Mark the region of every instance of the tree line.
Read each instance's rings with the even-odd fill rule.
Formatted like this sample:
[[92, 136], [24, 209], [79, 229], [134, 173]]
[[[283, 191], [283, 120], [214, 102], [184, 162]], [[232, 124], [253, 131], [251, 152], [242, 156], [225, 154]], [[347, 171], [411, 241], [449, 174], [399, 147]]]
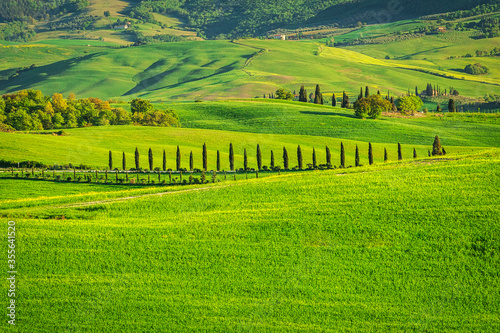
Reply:
[[[235, 156], [233, 144], [229, 143], [228, 156], [229, 171], [245, 172], [250, 171], [310, 170], [321, 169], [332, 169], [338, 167], [333, 165], [331, 151], [329, 147], [325, 146], [324, 153], [326, 164], [318, 164], [317, 152], [314, 146], [308, 163], [304, 163], [305, 158], [301, 147], [299, 144], [296, 149], [296, 156], [297, 166], [291, 167], [290, 155], [287, 148], [283, 146], [281, 159], [283, 167], [277, 163], [273, 149], [269, 153], [269, 165], [264, 165], [261, 147], [257, 144], [255, 152], [256, 164], [252, 168], [248, 162], [248, 152], [246, 148], [243, 151], [243, 166], [237, 169], [235, 165]], [[155, 167], [153, 150], [149, 148], [147, 153], [148, 163], [146, 167], [141, 166], [139, 149], [136, 147], [134, 154], [133, 167], [129, 168], [125, 152], [121, 152], [121, 170], [126, 171], [149, 171], [208, 172], [208, 152], [206, 144], [203, 144], [202, 149], [201, 164], [200, 168], [195, 167], [193, 150], [189, 154], [189, 167], [183, 167], [181, 150], [179, 146], [176, 147], [175, 158], [175, 168], [167, 168], [167, 154], [164, 148], [161, 157], [161, 167]], [[436, 135], [433, 145], [433, 149], [428, 151], [428, 156], [442, 155], [446, 153], [441, 145], [439, 137]], [[339, 164], [339, 168], [346, 168], [346, 153], [344, 144], [341, 141], [340, 145]], [[120, 170], [114, 162], [113, 151], [108, 151], [108, 170]], [[371, 141], [368, 144], [367, 156], [369, 165], [374, 164], [373, 147]], [[225, 170], [221, 170], [221, 154], [219, 150], [216, 151], [216, 168], [209, 171], [215, 171], [219, 172]], [[355, 161], [354, 166], [361, 166], [360, 161], [360, 152], [357, 144], [355, 150]], [[398, 142], [398, 160], [402, 160], [403, 156], [401, 144]], [[388, 162], [388, 153], [386, 148], [384, 148], [384, 162]], [[418, 158], [417, 153], [414, 147], [412, 158]]]
[[180, 126], [178, 114], [171, 110], [157, 110], [149, 101], [138, 99], [131, 100], [131, 113], [120, 107], [111, 107], [109, 101], [104, 101], [98, 98], [92, 98], [76, 99], [75, 95], [71, 93], [66, 100], [60, 93], [55, 93], [51, 96], [45, 95], [39, 90], [23, 90], [12, 94], [5, 94], [0, 99], [0, 131], [27, 130], [41, 130], [110, 125], [124, 125], [131, 124], [149, 126]]

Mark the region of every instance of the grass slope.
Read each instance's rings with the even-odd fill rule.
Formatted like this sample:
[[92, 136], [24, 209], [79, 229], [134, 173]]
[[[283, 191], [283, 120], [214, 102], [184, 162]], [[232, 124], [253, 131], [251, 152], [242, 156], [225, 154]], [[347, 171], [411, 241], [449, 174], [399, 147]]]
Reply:
[[296, 166], [296, 145], [303, 147], [304, 165], [312, 161], [312, 148], [317, 150], [318, 164], [326, 163], [324, 149], [327, 144], [333, 153], [333, 165], [339, 165], [338, 155], [341, 141], [346, 145], [347, 165], [353, 165], [355, 146], [359, 145], [362, 165], [367, 163], [367, 142], [373, 142], [375, 161], [383, 162], [383, 149], [387, 147], [390, 160], [396, 159], [397, 143], [403, 144], [405, 158], [411, 158], [415, 147], [419, 157], [426, 156], [436, 134], [449, 153], [467, 152], [478, 147], [498, 147], [500, 143], [497, 115], [451, 114], [441, 117], [432, 116], [412, 119], [382, 117], [378, 120], [362, 120], [353, 116], [352, 111], [347, 111], [297, 102], [257, 101], [242, 101], [166, 104], [157, 106], [172, 109], [179, 113], [184, 128], [164, 128], [129, 126], [110, 126], [87, 128], [67, 129], [68, 136], [13, 133], [0, 133], [0, 158], [17, 161], [34, 160], [49, 164], [81, 164], [104, 167], [108, 164], [108, 150], [114, 151], [115, 166], [121, 166], [122, 150], [126, 153], [129, 168], [133, 166], [135, 146], [140, 149], [142, 167], [147, 165], [147, 149], [152, 148], [155, 155], [155, 166], [161, 166], [161, 155], [164, 148], [167, 153], [168, 168], [175, 169], [175, 153], [177, 145], [181, 148], [183, 168], [188, 166], [190, 150], [194, 154], [196, 167], [200, 167], [202, 145], [206, 142], [209, 152], [209, 168], [215, 168], [215, 158], [217, 149], [221, 152], [222, 169], [228, 169], [228, 148], [230, 143], [234, 144], [237, 168], [242, 167], [243, 159], [243, 150], [247, 148], [250, 166], [255, 166], [255, 150], [258, 143], [261, 147], [265, 165], [269, 165], [270, 151], [274, 152], [277, 165], [284, 165], [281, 158], [283, 146], [287, 148], [291, 166]]
[[[297, 91], [302, 84], [312, 88], [319, 83], [325, 95], [331, 96], [334, 91], [339, 97], [344, 89], [353, 97], [357, 95], [360, 86], [369, 85], [372, 89], [391, 92], [398, 95], [418, 85], [422, 91], [429, 81], [442, 87], [454, 87], [463, 95], [476, 97], [495, 93], [500, 83], [498, 64], [492, 59], [484, 60], [491, 69], [491, 73], [485, 76], [471, 76], [460, 71], [464, 66], [464, 59], [448, 60], [440, 59], [432, 60], [412, 59], [384, 60], [365, 55], [373, 51], [374, 56], [383, 54], [379, 45], [366, 49], [360, 47], [360, 53], [351, 50], [326, 47], [322, 43], [314, 42], [240, 40], [235, 42], [223, 41], [171, 43], [121, 49], [104, 48], [68, 53], [66, 60], [52, 59], [48, 50], [23, 48], [22, 60], [18, 60], [13, 48], [0, 66], [6, 68], [19, 67], [19, 63], [38, 64], [38, 68], [24, 72], [19, 76], [8, 81], [0, 82], [0, 92], [4, 93], [29, 88], [39, 89], [46, 93], [60, 92], [66, 95], [73, 92], [82, 97], [94, 96], [102, 98], [139, 96], [150, 99], [167, 100], [221, 99], [231, 97], [248, 98], [270, 93], [281, 87]], [[428, 52], [437, 42], [431, 38], [422, 38], [401, 43], [400, 57], [408, 56], [415, 52]], [[485, 42], [468, 39], [468, 49], [484, 47]], [[451, 47], [452, 41], [439, 41], [443, 47]], [[455, 48], [450, 53], [464, 52], [459, 48]], [[63, 50], [72, 49], [70, 41]], [[498, 40], [492, 39], [490, 50]], [[398, 46], [390, 47], [387, 52], [392, 49], [399, 50]], [[460, 43], [465, 43], [466, 39], [462, 38]]]
[[[0, 214], [16, 221], [16, 251], [19, 272], [17, 324], [12, 331], [52, 332], [64, 330], [122, 332], [166, 331], [187, 332], [206, 330], [214, 331], [331, 332], [346, 331], [367, 332], [436, 331], [443, 332], [498, 331], [500, 327], [498, 292], [500, 214], [498, 198], [500, 157], [496, 149], [486, 154], [450, 161], [421, 161], [360, 168], [343, 175], [336, 171], [306, 173], [232, 183], [221, 183], [204, 192], [182, 192], [169, 196], [139, 199], [129, 202], [74, 208], [56, 208], [58, 198], [38, 208], [2, 209]], [[54, 194], [62, 192], [67, 184], [52, 184]], [[9, 288], [4, 278], [1, 288]]]

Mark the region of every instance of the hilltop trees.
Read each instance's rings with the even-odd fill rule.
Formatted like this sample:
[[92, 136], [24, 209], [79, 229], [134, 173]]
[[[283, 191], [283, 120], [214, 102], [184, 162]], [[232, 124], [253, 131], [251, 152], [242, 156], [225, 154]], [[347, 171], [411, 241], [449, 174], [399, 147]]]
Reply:
[[413, 96], [405, 96], [398, 99], [397, 103], [397, 107], [399, 111], [403, 114], [409, 114], [407, 113], [418, 111], [423, 105], [423, 103], [420, 97], [411, 95]]
[[449, 99], [448, 106], [448, 111], [451, 112], [456, 112], [455, 103], [454, 99]]
[[317, 104], [323, 104], [323, 99], [322, 94], [321, 94], [319, 85], [316, 85], [316, 88], [314, 98], [314, 103]]
[[435, 156], [439, 155], [443, 155], [442, 149], [439, 137], [436, 135], [434, 140], [433, 145], [432, 155]]
[[345, 91], [343, 91], [343, 94], [341, 106], [343, 108], [349, 108], [349, 99]]
[[307, 92], [304, 86], [302, 85], [299, 92], [299, 101], [302, 102], [308, 102]]
[[359, 117], [363, 118], [370, 117], [374, 119], [380, 116], [381, 112], [389, 111], [391, 108], [391, 104], [387, 99], [383, 99], [381, 95], [376, 94], [368, 97], [361, 98], [354, 103], [355, 114]]

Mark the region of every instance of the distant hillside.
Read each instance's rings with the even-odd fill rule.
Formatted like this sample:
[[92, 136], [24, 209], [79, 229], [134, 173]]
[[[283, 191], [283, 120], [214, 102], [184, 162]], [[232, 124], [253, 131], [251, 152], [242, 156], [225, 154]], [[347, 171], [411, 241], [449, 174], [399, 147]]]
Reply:
[[189, 25], [198, 29], [209, 38], [223, 38], [260, 35], [269, 30], [290, 25], [309, 24], [319, 22], [338, 23], [342, 25], [352, 25], [358, 22], [367, 23], [384, 23], [424, 15], [469, 9], [481, 4], [498, 3], [498, 0], [459, 0], [451, 2], [446, 2], [430, 0], [395, 0], [391, 1], [381, 0], [275, 0], [268, 1], [258, 0], [243, 0], [236, 2], [229, 0], [212, 1], [208, 0], [184, 0], [153, 1], [149, 0], [141, 2], [138, 6], [131, 10], [132, 16], [148, 20], [152, 19], [152, 12], [175, 12], [188, 18]]
[[79, 11], [90, 5], [88, 0], [11, 0], [2, 0], [0, 3], [0, 21], [6, 22], [35, 19], [48, 19], [50, 15], [54, 15]]

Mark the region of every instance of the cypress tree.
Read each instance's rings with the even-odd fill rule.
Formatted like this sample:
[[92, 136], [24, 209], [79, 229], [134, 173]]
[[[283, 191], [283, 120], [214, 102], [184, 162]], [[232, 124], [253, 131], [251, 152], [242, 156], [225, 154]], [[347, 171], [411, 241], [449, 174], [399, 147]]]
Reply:
[[153, 169], [153, 155], [152, 150], [153, 149], [149, 148], [148, 156], [149, 166], [150, 171], [154, 170]]
[[194, 169], [194, 160], [193, 153], [191, 150], [190, 155], [190, 159], [189, 163], [190, 167], [190, 171], [193, 171]]
[[386, 148], [384, 148], [384, 162], [387, 162], [388, 160], [388, 156]]
[[340, 157], [341, 167], [344, 168], [345, 166], [345, 155], [344, 146], [342, 142], [341, 141], [341, 146]]
[[229, 154], [230, 170], [233, 171], [234, 171], [234, 155], [233, 146], [231, 142], [230, 145], [229, 150]]
[[444, 147], [442, 147], [442, 154], [445, 155], [446, 155], [446, 152]]
[[307, 96], [307, 92], [303, 85], [302, 85], [299, 92], [299, 101], [302, 102], [307, 102], [308, 100]]
[[438, 104], [436, 110], [436, 112], [441, 112], [442, 110], [440, 106], [440, 104]]
[[109, 166], [109, 170], [112, 170], [113, 168], [113, 166], [112, 153], [110, 149], [109, 154], [109, 158], [108, 162]]
[[336, 107], [336, 100], [335, 93], [333, 93], [332, 96], [332, 106], [335, 107]]
[[139, 170], [140, 166], [139, 165], [139, 154], [138, 149], [136, 146], [135, 155], [135, 169], [138, 170]]
[[370, 96], [369, 92], [369, 88], [370, 87], [366, 86], [365, 91], [365, 96], [366, 98]]
[[415, 96], [419, 96], [418, 89], [417, 85], [415, 88]]
[[360, 94], [358, 96], [358, 100], [362, 98], [363, 98], [363, 89], [361, 86], [360, 90]]
[[283, 159], [284, 169], [287, 170], [289, 169], [289, 159], [287, 151], [285, 147], [283, 147]]
[[414, 159], [417, 158], [417, 153], [415, 147], [413, 150], [413, 157]]
[[271, 149], [271, 157], [270, 166], [271, 170], [274, 170], [275, 166], [274, 155], [273, 151]]
[[316, 88], [314, 98], [314, 103], [317, 104], [323, 104], [323, 100], [319, 85], [316, 85]]
[[380, 90], [377, 90], [377, 94], [380, 95], [381, 95]]
[[443, 155], [442, 149], [439, 137], [436, 134], [435, 139], [433, 145], [432, 155], [434, 156], [439, 155]]
[[313, 168], [316, 168], [317, 167], [316, 154], [314, 146], [313, 148], [312, 160], [313, 162]]
[[206, 171], [207, 171], [207, 150], [205, 142], [203, 146], [203, 151], [202, 156], [203, 154], [203, 170]]
[[163, 156], [162, 169], [164, 171], [166, 171], [166, 153], [164, 148], [163, 152]]
[[331, 166], [331, 154], [330, 150], [328, 146], [326, 146], [326, 162], [329, 167]]
[[359, 154], [358, 145], [356, 145], [355, 156], [355, 165], [356, 167], [360, 166], [359, 158]]
[[247, 171], [248, 167], [247, 152], [245, 148], [244, 150], [244, 170]]
[[398, 143], [398, 160], [402, 160], [403, 159], [402, 156], [402, 150], [401, 145], [402, 144]]
[[176, 161], [176, 170], [179, 171], [180, 171], [181, 167], [181, 155], [179, 146], [177, 146]]
[[369, 164], [372, 165], [373, 163], [373, 151], [371, 143], [369, 143], [368, 156], [369, 154], [368, 158], [369, 156]]
[[125, 172], [126, 168], [126, 157], [124, 152], [122, 152], [122, 168]]
[[448, 107], [448, 111], [451, 112], [456, 112], [455, 103], [454, 99], [449, 99]]
[[216, 166], [218, 173], [220, 170], [220, 153], [218, 149], [217, 152], [217, 161]]
[[349, 99], [346, 93], [344, 92], [346, 91], [343, 91], [343, 95], [341, 107], [344, 108], [348, 108], [349, 106]]
[[431, 153], [429, 149], [428, 152], [428, 157], [431, 157]]
[[303, 165], [302, 152], [300, 146], [301, 145], [298, 145], [297, 152], [298, 167], [301, 171], [303, 169]]
[[257, 170], [261, 170], [262, 168], [262, 159], [261, 150], [259, 144], [257, 144]]

